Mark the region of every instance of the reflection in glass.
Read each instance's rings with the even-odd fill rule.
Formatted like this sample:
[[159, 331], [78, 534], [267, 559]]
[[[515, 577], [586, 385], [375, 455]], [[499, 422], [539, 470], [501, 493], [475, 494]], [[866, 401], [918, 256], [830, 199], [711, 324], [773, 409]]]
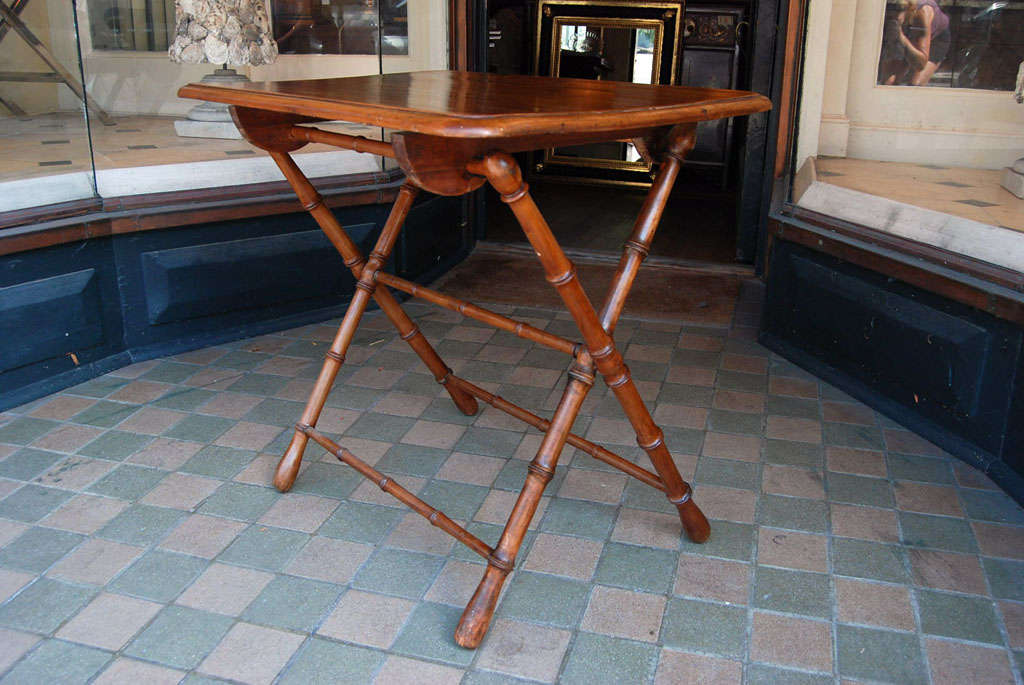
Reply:
[[173, 38], [175, 23], [175, 0], [150, 0], [142, 3], [130, 0], [88, 0], [89, 27], [93, 50], [165, 51]]
[[947, 2], [940, 0], [899, 0], [887, 4], [883, 28], [877, 81], [879, 85], [929, 86], [1001, 90], [1013, 90], [1018, 66], [1024, 59], [1024, 2], [1004, 0], [989, 3], [966, 0]]
[[[584, 21], [570, 18], [558, 18], [553, 25], [559, 40], [552, 42], [553, 76], [651, 84], [659, 82], [663, 23], [653, 21], [588, 19]], [[650, 168], [632, 143], [611, 141], [601, 143], [558, 148], [545, 152], [545, 163], [581, 164], [646, 171]]]
[[377, 55], [378, 25], [380, 29], [381, 53], [385, 55], [407, 55], [409, 51], [407, 0], [272, 0], [275, 36], [282, 54], [336, 54]]
[[[38, 0], [6, 0], [2, 8], [3, 21], [0, 25], [0, 132], [0, 213], [34, 206], [90, 198], [94, 193], [92, 167], [82, 95], [77, 39], [75, 34], [73, 3], [48, 3]], [[109, 120], [105, 113], [97, 111], [97, 116]]]

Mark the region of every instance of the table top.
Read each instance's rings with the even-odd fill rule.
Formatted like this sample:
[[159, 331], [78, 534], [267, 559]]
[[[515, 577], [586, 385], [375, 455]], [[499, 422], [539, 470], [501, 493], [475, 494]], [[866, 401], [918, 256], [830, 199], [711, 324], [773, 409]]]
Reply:
[[179, 90], [178, 96], [330, 120], [339, 120], [444, 137], [467, 138], [505, 138], [519, 136], [602, 133], [710, 120], [770, 110], [770, 101], [759, 94], [743, 91], [575, 79], [449, 71], [428, 71], [354, 77], [232, 84], [188, 84]]

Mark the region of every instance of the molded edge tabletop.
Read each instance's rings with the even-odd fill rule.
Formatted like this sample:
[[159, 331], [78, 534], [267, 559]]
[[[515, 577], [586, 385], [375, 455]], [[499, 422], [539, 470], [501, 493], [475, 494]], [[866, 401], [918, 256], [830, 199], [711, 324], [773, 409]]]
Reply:
[[517, 136], [607, 133], [740, 116], [770, 110], [771, 102], [760, 94], [743, 91], [560, 78], [451, 71], [427, 71], [353, 77], [217, 85], [193, 83], [180, 88], [178, 96], [328, 120], [339, 120], [450, 138], [498, 139]]

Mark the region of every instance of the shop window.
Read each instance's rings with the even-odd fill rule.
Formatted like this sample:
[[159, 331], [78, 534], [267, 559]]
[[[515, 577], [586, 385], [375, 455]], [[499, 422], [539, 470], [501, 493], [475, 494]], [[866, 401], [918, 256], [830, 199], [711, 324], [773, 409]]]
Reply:
[[175, 26], [175, 0], [150, 0], [143, 2], [132, 0], [91, 0], [88, 4], [89, 25], [92, 49], [98, 50], [165, 51], [173, 38]]
[[795, 181], [791, 198], [796, 206], [1017, 271], [1024, 271], [1024, 203], [1021, 177], [1012, 168], [1024, 169], [1024, 109], [1013, 92], [1020, 70], [1024, 70], [1024, 2], [1013, 0], [993, 2], [925, 0], [833, 0], [829, 3], [811, 0], [805, 41], [797, 140], [793, 154]]

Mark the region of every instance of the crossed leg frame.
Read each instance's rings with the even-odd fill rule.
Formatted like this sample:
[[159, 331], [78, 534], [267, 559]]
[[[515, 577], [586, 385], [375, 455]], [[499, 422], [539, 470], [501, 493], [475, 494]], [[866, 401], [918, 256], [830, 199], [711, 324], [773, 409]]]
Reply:
[[[461, 172], [470, 179], [486, 179], [514, 213], [543, 266], [547, 280], [555, 287], [583, 337], [582, 345], [382, 271], [418, 192], [413, 173], [402, 187], [373, 250], [365, 259], [287, 152], [311, 141], [388, 156], [396, 155], [390, 144], [306, 127], [255, 125], [236, 114], [236, 123], [252, 142], [269, 151], [303, 204], [334, 245], [357, 280], [355, 292], [340, 325], [291, 442], [276, 471], [274, 483], [279, 490], [288, 491], [297, 476], [306, 444], [310, 438], [425, 518], [481, 555], [487, 563], [483, 578], [464, 611], [455, 633], [455, 641], [465, 648], [477, 648], [486, 633], [503, 584], [512, 569], [529, 524], [566, 443], [658, 489], [676, 506], [683, 528], [691, 541], [704, 543], [711, 533], [708, 521], [691, 498], [691, 488], [679, 475], [660, 430], [643, 402], [612, 336], [638, 268], [647, 254], [682, 160], [694, 144], [694, 125], [677, 126], [666, 138], [660, 168], [625, 246], [613, 282], [599, 313], [585, 294], [570, 260], [564, 254], [531, 196], [515, 159], [505, 152], [493, 152], [467, 160]], [[480, 400], [527, 423], [545, 433], [537, 452], [528, 466], [527, 477], [498, 542], [493, 548], [445, 515], [316, 430], [316, 422], [364, 312], [372, 297], [464, 414], [473, 415]], [[453, 374], [387, 289], [391, 287], [573, 356], [564, 391], [550, 421], [540, 417]], [[616, 396], [657, 473], [653, 473], [569, 431], [598, 373]]]

